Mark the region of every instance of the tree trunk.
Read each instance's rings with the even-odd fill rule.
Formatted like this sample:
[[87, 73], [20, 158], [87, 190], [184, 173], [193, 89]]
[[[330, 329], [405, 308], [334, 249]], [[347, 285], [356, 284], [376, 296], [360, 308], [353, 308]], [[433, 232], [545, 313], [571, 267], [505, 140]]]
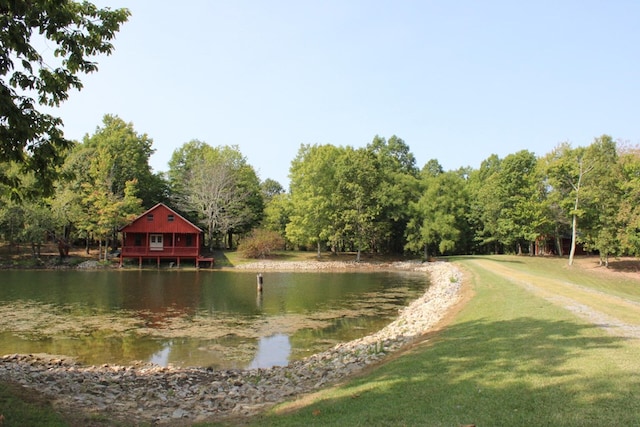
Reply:
[[563, 250], [562, 239], [558, 232], [559, 231], [556, 231], [555, 242], [556, 248], [556, 252], [560, 257], [564, 256]]
[[208, 228], [206, 237], [207, 241], [205, 246], [208, 246], [209, 251], [213, 251], [214, 239], [213, 234], [211, 230], [211, 227]]
[[61, 260], [69, 255], [69, 245], [62, 238], [58, 238], [58, 247], [59, 255]]
[[319, 240], [317, 243], [317, 257], [320, 258], [321, 256], [321, 245]]
[[572, 235], [571, 248], [569, 258], [569, 265], [572, 265], [576, 249], [577, 231], [577, 213], [579, 205], [580, 190], [584, 176], [591, 171], [594, 167], [590, 167], [585, 170], [582, 157], [579, 162], [579, 175], [577, 184], [574, 186], [575, 194], [574, 213], [572, 219]]
[[[578, 215], [574, 214], [572, 220], [572, 231], [571, 246], [569, 258], [569, 265], [572, 266], [576, 248], [577, 230], [577, 216]], [[577, 198], [576, 200], [576, 206], [577, 204]]]

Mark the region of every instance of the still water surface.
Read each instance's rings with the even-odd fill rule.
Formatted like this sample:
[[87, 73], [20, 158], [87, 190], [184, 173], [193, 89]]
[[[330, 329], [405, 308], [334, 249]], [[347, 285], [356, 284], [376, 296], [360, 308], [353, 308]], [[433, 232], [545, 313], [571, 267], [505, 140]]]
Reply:
[[397, 315], [399, 309], [423, 293], [429, 283], [425, 274], [392, 272], [380, 273], [332, 273], [264, 272], [264, 292], [256, 292], [256, 273], [209, 271], [136, 271], [0, 271], [0, 355], [15, 353], [46, 353], [71, 356], [85, 364], [151, 362], [164, 366], [209, 366], [217, 369], [228, 368], [268, 367], [287, 363], [330, 348], [337, 343], [361, 337], [381, 328]]

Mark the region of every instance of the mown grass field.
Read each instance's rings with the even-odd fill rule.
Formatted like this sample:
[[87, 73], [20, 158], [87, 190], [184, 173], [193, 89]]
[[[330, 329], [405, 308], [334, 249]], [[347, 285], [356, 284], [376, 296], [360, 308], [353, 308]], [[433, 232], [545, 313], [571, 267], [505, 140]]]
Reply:
[[[639, 279], [597, 270], [590, 263], [568, 268], [566, 260], [503, 256], [499, 257], [461, 257], [454, 259], [467, 273], [467, 284], [473, 295], [447, 327], [433, 337], [404, 354], [364, 375], [336, 387], [279, 407], [253, 420], [250, 425], [301, 426], [456, 426], [474, 424], [478, 426], [609, 426], [638, 425], [640, 418], [640, 340], [610, 334], [596, 324], [579, 317], [560, 303], [531, 292], [526, 286], [536, 286], [551, 294], [556, 291], [571, 295], [571, 289], [561, 286], [576, 285], [633, 301], [640, 301], [640, 283]], [[600, 309], [599, 298], [576, 292], [584, 309]], [[628, 321], [640, 327], [631, 305], [622, 308]], [[611, 311], [609, 300], [605, 311]]]
[[[214, 425], [291, 426], [487, 426], [615, 426], [638, 425], [640, 418], [640, 340], [634, 336], [640, 333], [640, 275], [634, 272], [620, 273], [597, 267], [594, 259], [582, 259], [573, 267], [568, 267], [565, 259], [492, 256], [451, 258], [465, 273], [465, 301], [443, 328], [402, 354], [391, 357], [389, 361], [337, 386], [276, 407], [266, 413], [249, 420], [237, 419]], [[0, 414], [5, 416], [5, 425], [66, 425], [45, 401], [32, 401], [0, 384]]]

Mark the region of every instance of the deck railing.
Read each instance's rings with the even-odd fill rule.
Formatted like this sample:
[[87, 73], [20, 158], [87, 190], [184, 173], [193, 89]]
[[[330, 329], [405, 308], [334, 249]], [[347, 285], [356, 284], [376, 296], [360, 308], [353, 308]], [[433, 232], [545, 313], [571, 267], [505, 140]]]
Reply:
[[198, 257], [199, 252], [197, 247], [168, 247], [166, 246], [160, 250], [154, 249], [153, 250], [148, 247], [122, 247], [122, 257], [136, 257], [140, 256], [161, 257], [170, 257], [174, 256], [189, 257]]

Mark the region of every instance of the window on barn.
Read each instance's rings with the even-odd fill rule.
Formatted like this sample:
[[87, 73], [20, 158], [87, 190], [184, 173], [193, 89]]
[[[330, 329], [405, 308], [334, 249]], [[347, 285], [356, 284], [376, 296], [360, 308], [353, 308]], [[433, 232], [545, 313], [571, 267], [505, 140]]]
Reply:
[[148, 214], [147, 217], [147, 221], [153, 221], [154, 219], [154, 215], [152, 214]]
[[168, 220], [168, 222], [173, 222], [174, 220], [174, 216], [173, 214], [169, 214], [167, 218]]

